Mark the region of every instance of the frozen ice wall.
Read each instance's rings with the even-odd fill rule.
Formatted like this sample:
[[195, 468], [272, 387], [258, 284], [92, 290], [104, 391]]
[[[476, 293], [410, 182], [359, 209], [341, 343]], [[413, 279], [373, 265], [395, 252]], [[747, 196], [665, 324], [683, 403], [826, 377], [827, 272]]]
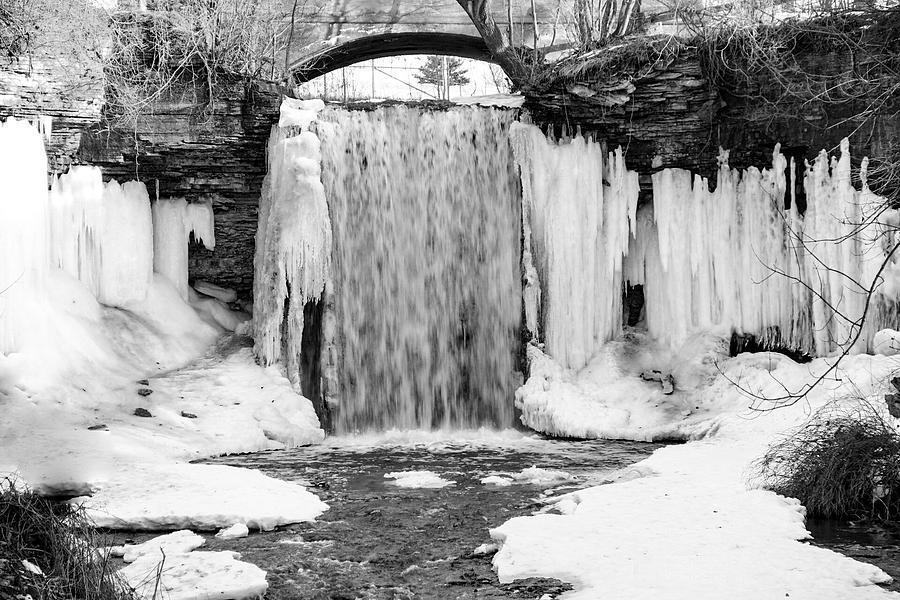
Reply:
[[281, 121], [273, 129], [269, 140], [267, 156], [268, 170], [261, 195], [256, 243], [254, 289], [254, 329], [255, 353], [265, 365], [282, 361], [289, 377], [296, 385], [300, 380], [300, 362], [305, 303], [322, 298], [325, 289], [331, 250], [331, 226], [321, 176], [319, 137], [308, 129], [323, 105], [321, 101], [299, 101], [286, 98], [281, 106]]
[[622, 279], [623, 257], [628, 252], [630, 228], [634, 228], [639, 191], [638, 174], [627, 170], [621, 151], [606, 153], [602, 145], [579, 136], [559, 142], [548, 139], [537, 127], [516, 123], [512, 129], [513, 145], [522, 180], [525, 275], [526, 321], [533, 335], [541, 329], [548, 354], [565, 367], [580, 369], [608, 341], [618, 336], [622, 329]]
[[99, 167], [73, 166], [67, 173], [53, 179], [50, 196], [51, 263], [84, 283], [99, 301], [105, 305], [122, 307], [144, 300], [152, 280], [153, 264], [152, 226], [148, 193], [143, 183], [130, 181], [122, 185], [113, 180], [104, 185]]
[[694, 331], [716, 331], [728, 336], [732, 331], [755, 335], [763, 345], [782, 346], [821, 356], [848, 347], [864, 352], [875, 330], [896, 323], [895, 303], [879, 287], [868, 314], [869, 322], [854, 345], [853, 341], [877, 270], [891, 245], [882, 200], [869, 191], [863, 170], [863, 189], [858, 191], [851, 185], [849, 147], [845, 140], [840, 158], [831, 160], [824, 151], [807, 169], [804, 181], [807, 209], [801, 216], [794, 198], [787, 196], [796, 170], [776, 148], [771, 169], [730, 169], [727, 153], [722, 153], [714, 192], [706, 180], [681, 169], [665, 169], [653, 175], [653, 204], [641, 209], [625, 269], [628, 282], [645, 285], [647, 331], [668, 345], [678, 346]]
[[177, 289], [183, 300], [188, 301], [188, 247], [191, 236], [210, 250], [215, 247], [213, 210], [211, 204], [205, 202], [189, 203], [179, 197], [174, 199], [160, 199], [153, 203], [152, 211], [153, 229], [153, 270], [167, 278]]
[[41, 134], [27, 122], [11, 118], [0, 125], [0, 236], [0, 352], [9, 353], [19, 350], [23, 335], [34, 325], [31, 299], [43, 291], [44, 276], [49, 266], [50, 241], [47, 229], [48, 209], [47, 174], [47, 160]]
[[399, 106], [367, 111], [328, 109], [320, 114], [317, 130], [322, 141], [322, 175], [333, 228], [332, 278], [337, 325], [339, 399], [336, 409], [336, 428], [341, 431], [391, 428], [509, 426], [514, 422], [512, 395], [517, 384], [516, 357], [521, 316], [520, 210], [519, 185], [508, 140], [512, 112], [478, 108], [457, 108], [446, 111], [429, 111]]

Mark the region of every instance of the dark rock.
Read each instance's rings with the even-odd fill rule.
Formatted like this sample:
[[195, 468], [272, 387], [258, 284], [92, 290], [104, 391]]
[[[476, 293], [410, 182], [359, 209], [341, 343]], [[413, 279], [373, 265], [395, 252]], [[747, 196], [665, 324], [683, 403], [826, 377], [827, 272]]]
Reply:
[[891, 385], [899, 392], [900, 392], [900, 377], [893, 377], [890, 381]]
[[148, 396], [153, 393], [153, 390], [152, 390], [148, 388], [139, 388], [137, 392], [140, 396], [144, 397]]
[[900, 418], [900, 394], [888, 394], [884, 397], [889, 410], [890, 415], [895, 418]]
[[149, 380], [147, 379], [142, 379], [135, 382], [139, 385], [145, 386], [149, 386]]
[[140, 407], [135, 409], [133, 414], [136, 416], [141, 417], [152, 417], [152, 415], [147, 409]]
[[181, 411], [180, 415], [185, 418], [194, 419], [198, 418], [197, 415], [189, 412]]
[[91, 431], [100, 430], [108, 430], [108, 428], [106, 424], [97, 424], [88, 427], [88, 430], [93, 430]]

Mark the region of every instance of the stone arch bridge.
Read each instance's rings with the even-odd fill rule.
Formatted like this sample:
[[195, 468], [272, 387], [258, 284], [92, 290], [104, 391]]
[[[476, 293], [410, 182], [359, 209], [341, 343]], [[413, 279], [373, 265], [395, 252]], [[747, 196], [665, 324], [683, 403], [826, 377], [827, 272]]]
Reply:
[[[334, 70], [365, 60], [405, 54], [428, 54], [451, 55], [490, 61], [492, 56], [482, 36], [462, 6], [455, 0], [309, 0], [297, 7], [294, 17], [294, 39], [290, 46], [289, 64], [297, 82], [301, 83]], [[536, 45], [545, 51], [567, 48], [571, 41], [569, 22], [574, 0], [497, 0], [491, 4], [490, 14], [499, 28], [511, 36], [512, 45], [531, 47]]]

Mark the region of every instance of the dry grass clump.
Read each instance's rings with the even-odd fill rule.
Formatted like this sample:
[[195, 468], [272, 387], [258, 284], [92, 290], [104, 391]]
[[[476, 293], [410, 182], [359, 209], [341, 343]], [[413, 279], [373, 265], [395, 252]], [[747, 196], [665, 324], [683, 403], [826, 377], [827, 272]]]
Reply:
[[[13, 481], [7, 480], [0, 481], [0, 598], [24, 598], [28, 596], [35, 600], [51, 600], [76, 598], [86, 600], [127, 600], [133, 597], [120, 582], [111, 563], [108, 553], [98, 550], [100, 540], [83, 512], [66, 504], [55, 502], [28, 491], [19, 490]], [[32, 565], [41, 571], [35, 573]]]
[[765, 487], [783, 495], [799, 499], [806, 507], [809, 515], [828, 518], [848, 517], [857, 518], [869, 517], [892, 518], [900, 509], [900, 438], [893, 424], [887, 422], [871, 403], [861, 400], [845, 401], [828, 404], [818, 411], [802, 426], [786, 438], [770, 447], [757, 466]]

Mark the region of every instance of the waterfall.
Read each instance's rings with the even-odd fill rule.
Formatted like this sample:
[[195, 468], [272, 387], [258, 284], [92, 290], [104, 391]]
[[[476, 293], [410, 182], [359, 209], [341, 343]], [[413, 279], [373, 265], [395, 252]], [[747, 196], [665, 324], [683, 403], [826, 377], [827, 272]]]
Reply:
[[478, 108], [460, 108], [436, 112], [395, 105], [371, 111], [324, 110], [316, 127], [321, 141], [322, 173], [333, 231], [331, 275], [336, 323], [335, 346], [337, 351], [336, 430], [345, 432], [366, 429], [504, 426], [513, 425], [513, 394], [517, 383], [516, 358], [521, 320], [520, 191], [509, 143], [510, 112]]

